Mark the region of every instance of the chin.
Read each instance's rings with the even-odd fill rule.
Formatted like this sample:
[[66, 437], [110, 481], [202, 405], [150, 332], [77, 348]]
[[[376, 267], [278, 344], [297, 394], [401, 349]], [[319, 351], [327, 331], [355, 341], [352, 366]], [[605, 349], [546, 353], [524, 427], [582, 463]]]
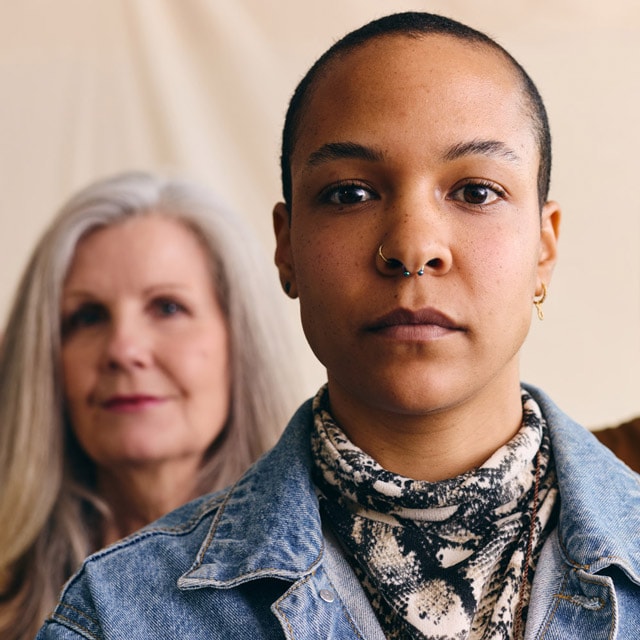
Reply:
[[438, 389], [439, 385], [421, 384], [413, 384], [407, 385], [397, 385], [380, 387], [368, 391], [363, 399], [368, 404], [375, 409], [395, 414], [411, 416], [423, 416], [440, 412], [451, 406], [455, 406], [460, 400], [450, 389]]
[[133, 442], [123, 443], [118, 447], [111, 450], [108, 454], [108, 461], [105, 461], [105, 466], [119, 467], [126, 466], [142, 466], [150, 464], [157, 464], [168, 461], [175, 457], [176, 447], [148, 438], [141, 442]]

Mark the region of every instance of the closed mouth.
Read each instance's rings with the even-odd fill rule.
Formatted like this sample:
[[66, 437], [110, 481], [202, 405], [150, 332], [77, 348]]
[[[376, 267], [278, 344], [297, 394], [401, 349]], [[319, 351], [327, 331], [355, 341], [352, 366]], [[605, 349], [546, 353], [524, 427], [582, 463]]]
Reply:
[[135, 395], [121, 395], [113, 396], [102, 402], [102, 407], [106, 409], [133, 409], [159, 403], [163, 401], [161, 397], [150, 395], [137, 394]]
[[447, 331], [465, 331], [465, 328], [459, 325], [446, 315], [436, 309], [430, 308], [425, 308], [414, 311], [402, 308], [395, 310], [380, 317], [366, 327], [366, 331], [373, 332], [382, 331], [396, 327], [438, 327]]

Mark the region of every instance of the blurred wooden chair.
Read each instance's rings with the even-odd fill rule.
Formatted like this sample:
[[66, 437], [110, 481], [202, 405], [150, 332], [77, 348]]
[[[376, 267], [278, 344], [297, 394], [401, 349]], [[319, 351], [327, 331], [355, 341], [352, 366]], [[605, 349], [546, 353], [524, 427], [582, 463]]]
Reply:
[[631, 468], [640, 473], [640, 416], [627, 422], [614, 427], [593, 431], [593, 434]]

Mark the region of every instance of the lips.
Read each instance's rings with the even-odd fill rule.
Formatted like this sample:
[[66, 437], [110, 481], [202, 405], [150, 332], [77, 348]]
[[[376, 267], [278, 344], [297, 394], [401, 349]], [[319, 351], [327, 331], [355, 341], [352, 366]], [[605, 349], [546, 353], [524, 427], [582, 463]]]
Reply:
[[143, 394], [134, 394], [132, 395], [116, 395], [110, 397], [101, 403], [104, 409], [116, 411], [135, 411], [157, 405], [165, 400], [161, 397]]
[[366, 327], [366, 331], [382, 333], [409, 339], [426, 339], [438, 337], [453, 332], [465, 331], [465, 329], [443, 313], [433, 308], [424, 308], [419, 310], [397, 309], [380, 317]]

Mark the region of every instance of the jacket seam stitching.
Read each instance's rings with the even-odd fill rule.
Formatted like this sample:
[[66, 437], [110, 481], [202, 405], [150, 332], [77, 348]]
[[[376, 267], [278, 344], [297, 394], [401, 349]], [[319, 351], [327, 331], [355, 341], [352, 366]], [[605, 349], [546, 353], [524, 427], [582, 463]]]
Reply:
[[[347, 608], [341, 598], [339, 598], [340, 604], [344, 615], [348, 621], [350, 626], [359, 639], [364, 640], [364, 639], [352, 618]], [[337, 594], [337, 591], [335, 587], [327, 575], [327, 580]]]
[[560, 601], [562, 595], [562, 591], [564, 591], [568, 578], [570, 572], [566, 571], [562, 581], [561, 589], [561, 593], [553, 594], [554, 604], [551, 610], [543, 627], [541, 632], [540, 639], [543, 640], [546, 636], [550, 626], [556, 614]]
[[[579, 603], [576, 603], [574, 598], [570, 596], [563, 594], [554, 594], [553, 598], [557, 598], [569, 602], [578, 606], [580, 606]], [[594, 599], [597, 600], [600, 605], [601, 610], [604, 606], [604, 601], [600, 598], [598, 597]]]
[[[203, 520], [209, 516], [211, 511], [222, 506], [218, 507], [214, 502], [209, 501], [185, 522], [176, 527], [151, 527], [135, 533], [128, 537], [91, 555], [85, 562], [88, 563], [109, 555], [135, 544], [142, 540], [158, 535], [172, 535], [177, 537], [190, 534]], [[222, 505], [226, 504], [226, 497]]]
[[79, 614], [81, 615], [94, 624], [98, 624], [98, 621], [85, 613], [85, 612], [72, 605], [61, 603], [60, 606], [64, 608]]
[[301, 580], [297, 582], [274, 603], [274, 607], [280, 614], [284, 620], [292, 640], [295, 640], [293, 629], [288, 617], [284, 611], [280, 607], [281, 602], [290, 595], [308, 582], [315, 573], [315, 572], [305, 577]]
[[85, 633], [92, 638], [96, 640], [100, 640], [100, 636], [97, 635], [92, 632], [83, 625], [69, 618], [62, 614], [58, 613], [54, 615], [54, 619], [57, 619], [59, 623], [65, 626], [71, 625], [73, 630], [77, 632], [81, 632]]
[[204, 543], [201, 547], [196, 560], [190, 571], [192, 571], [202, 566], [205, 555], [209, 549], [221, 517], [230, 499], [236, 485], [233, 485], [227, 492], [225, 498], [219, 506], [213, 518], [213, 520]]

